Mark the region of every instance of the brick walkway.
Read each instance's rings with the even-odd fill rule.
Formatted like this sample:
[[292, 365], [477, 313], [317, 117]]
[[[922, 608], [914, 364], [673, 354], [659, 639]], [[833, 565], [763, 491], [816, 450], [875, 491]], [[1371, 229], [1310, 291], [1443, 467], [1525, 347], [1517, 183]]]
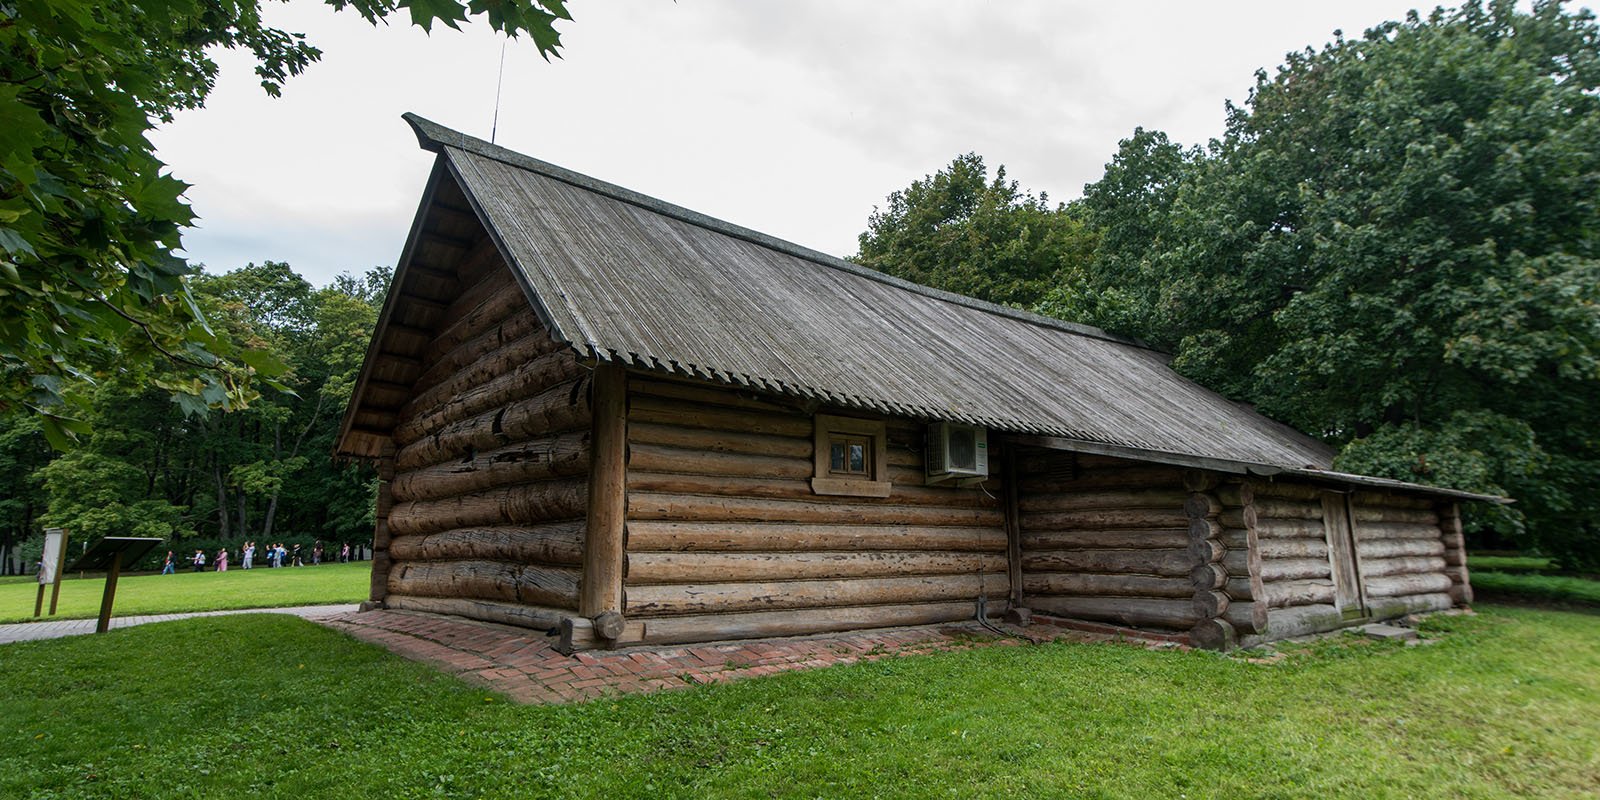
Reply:
[[[1026, 645], [1028, 640], [1000, 636], [973, 623], [876, 630], [812, 637], [586, 652], [568, 656], [554, 650], [554, 638], [525, 629], [452, 617], [396, 610], [383, 610], [324, 617], [318, 622], [526, 703], [562, 703], [618, 694], [645, 692], [736, 680], [792, 670], [975, 647]], [[1086, 631], [1036, 624], [1025, 629], [1005, 628], [1034, 640], [1110, 641], [1121, 638], [1114, 630]], [[1149, 646], [1170, 647], [1172, 643], [1146, 642]]]
[[[113, 630], [150, 623], [201, 617], [251, 613], [281, 613], [312, 619], [354, 612], [359, 606], [350, 604], [279, 608], [264, 608], [121, 617], [112, 616], [109, 627]], [[81, 619], [63, 620], [46, 618], [47, 621], [0, 625], [0, 645], [15, 642], [43, 640], [94, 633], [97, 619]]]

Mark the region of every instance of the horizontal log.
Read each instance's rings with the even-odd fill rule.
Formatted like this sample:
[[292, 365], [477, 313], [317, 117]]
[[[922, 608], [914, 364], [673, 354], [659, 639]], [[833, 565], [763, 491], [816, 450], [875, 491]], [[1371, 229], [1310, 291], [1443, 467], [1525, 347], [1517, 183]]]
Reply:
[[1452, 586], [1451, 578], [1441, 573], [1429, 573], [1425, 574], [1397, 575], [1386, 577], [1364, 578], [1366, 593], [1369, 598], [1378, 597], [1390, 597], [1448, 592]]
[[1003, 599], [1008, 593], [1008, 579], [1004, 573], [977, 575], [953, 575], [855, 579], [669, 585], [629, 587], [626, 593], [626, 614], [630, 617], [640, 617], [799, 608], [913, 603], [975, 599], [981, 594]]
[[571, 350], [563, 349], [517, 365], [509, 371], [451, 397], [443, 404], [419, 411], [413, 416], [405, 418], [395, 427], [393, 436], [399, 446], [404, 447], [428, 434], [440, 431], [453, 423], [460, 422], [523, 399], [533, 397], [556, 385], [564, 383], [579, 375], [583, 369]]
[[627, 524], [627, 547], [630, 552], [658, 551], [662, 552], [813, 551], [871, 551], [880, 550], [913, 551], [934, 550], [1003, 553], [1006, 549], [1005, 531], [998, 524], [992, 527], [935, 527], [904, 525], [878, 525], [656, 521], [634, 520]]
[[[1331, 579], [1331, 565], [1325, 557], [1321, 559], [1263, 559], [1261, 566], [1262, 580], [1267, 583], [1286, 580], [1319, 579]], [[1230, 575], [1248, 575], [1248, 568], [1244, 554], [1237, 554], [1237, 559], [1234, 551], [1230, 551], [1223, 562], [1228, 568]]]
[[1269, 610], [1268, 622], [1264, 635], [1268, 640], [1298, 637], [1337, 629], [1363, 623], [1364, 619], [1347, 619], [1337, 607], [1331, 604], [1301, 605]]
[[427, 390], [468, 364], [512, 342], [536, 332], [543, 336], [551, 350], [558, 346], [539, 325], [536, 315], [530, 313], [520, 314], [513, 313], [488, 329], [431, 360], [426, 353], [423, 360], [429, 365], [414, 383], [413, 390], [419, 392]]
[[1448, 593], [1432, 593], [1403, 595], [1391, 597], [1369, 597], [1368, 606], [1373, 617], [1379, 619], [1393, 618], [1415, 613], [1422, 613], [1445, 610], [1454, 606], [1455, 602]]
[[1425, 509], [1363, 506], [1359, 506], [1353, 509], [1353, 518], [1359, 523], [1387, 522], [1392, 523], [1407, 523], [1431, 527], [1437, 530], [1440, 524], [1440, 517], [1433, 509]]
[[585, 513], [586, 481], [569, 479], [507, 487], [437, 500], [398, 502], [388, 518], [391, 535], [398, 536], [430, 534], [456, 528], [470, 528], [547, 522], [580, 518]]
[[782, 414], [748, 410], [717, 408], [644, 396], [636, 396], [631, 399], [629, 415], [631, 421], [694, 428], [791, 437], [810, 437], [814, 435], [813, 422], [810, 418], [796, 414]]
[[[686, 495], [700, 495], [747, 498], [768, 498], [782, 500], [809, 500], [819, 498], [809, 479], [799, 480], [772, 478], [646, 472], [640, 470], [630, 470], [627, 478], [630, 491]], [[855, 497], [852, 502], [877, 505], [921, 505], [954, 508], [999, 508], [999, 501], [973, 488], [935, 487], [895, 482], [891, 484], [889, 497], [880, 498]]]
[[632, 445], [653, 445], [676, 448], [696, 452], [740, 454], [803, 459], [810, 465], [813, 454], [813, 437], [808, 434], [803, 437], [748, 433], [739, 431], [721, 431], [684, 427], [679, 425], [649, 423], [634, 415], [629, 421], [629, 440]]
[[1019, 501], [1019, 508], [1023, 511], [1071, 511], [1091, 509], [1120, 509], [1149, 508], [1170, 510], [1181, 509], [1188, 495], [1180, 490], [1166, 489], [1125, 490], [1068, 492], [1048, 494], [1024, 494]]
[[386, 608], [429, 613], [450, 615], [547, 631], [558, 626], [562, 618], [571, 614], [571, 610], [464, 598], [421, 597], [391, 594], [385, 601]]
[[587, 473], [590, 456], [588, 431], [575, 431], [535, 439], [476, 453], [467, 460], [445, 462], [401, 473], [393, 481], [392, 490], [397, 501], [434, 500], [508, 485], [583, 475]]
[[807, 454], [806, 458], [723, 452], [640, 443], [636, 440], [629, 446], [628, 465], [630, 470], [645, 472], [804, 480], [814, 476], [815, 466]]
[[[976, 618], [975, 602], [944, 602], [938, 603], [841, 607], [662, 617], [628, 621], [616, 643], [620, 645], [663, 645], [743, 639], [810, 635], [879, 627], [896, 627], [955, 622]], [[997, 616], [1004, 611], [1004, 603], [990, 604], [991, 614]], [[596, 646], [593, 640], [573, 642], [580, 648]]]
[[1231, 601], [1225, 592], [1216, 590], [1201, 590], [1193, 593], [1191, 600], [1198, 615], [1202, 618], [1213, 618], [1221, 616], [1228, 611]]
[[[1306, 539], [1271, 539], [1258, 542], [1258, 549], [1262, 559], [1278, 559], [1327, 558], [1330, 551], [1325, 541]], [[1226, 540], [1230, 548], [1237, 546], [1244, 547], [1244, 540], [1239, 540], [1237, 545], [1231, 540]]]
[[424, 351], [425, 360], [434, 361], [514, 313], [532, 313], [530, 305], [508, 268], [494, 271], [484, 279], [465, 289], [446, 311], [439, 324], [439, 331]]
[[1202, 618], [1195, 611], [1194, 604], [1191, 599], [1109, 597], [1052, 596], [1030, 598], [1029, 603], [1033, 610], [1064, 618], [1107, 622], [1128, 627], [1170, 630], [1189, 630]]
[[1215, 651], [1226, 651], [1236, 646], [1239, 634], [1236, 628], [1226, 620], [1217, 618], [1202, 618], [1189, 632], [1189, 642], [1196, 648]]
[[1391, 539], [1369, 540], [1357, 540], [1356, 547], [1357, 554], [1363, 562], [1369, 559], [1378, 559], [1408, 556], [1443, 556], [1445, 549], [1443, 543], [1438, 540], [1413, 539]]
[[398, 561], [393, 564], [389, 577], [389, 593], [428, 597], [457, 597], [540, 606], [577, 609], [578, 569], [484, 560], [461, 560], [457, 561]]
[[1024, 570], [1028, 572], [1071, 572], [1137, 574], [1187, 578], [1197, 563], [1186, 550], [1084, 550], [1080, 551], [1048, 551], [1024, 552], [1022, 560]]
[[1307, 538], [1325, 541], [1326, 535], [1324, 523], [1320, 520], [1289, 520], [1265, 518], [1258, 518], [1255, 529], [1259, 539], [1282, 539]]
[[1259, 595], [1252, 591], [1249, 579], [1235, 578], [1228, 581], [1227, 588], [1229, 596], [1235, 600], [1261, 602], [1271, 608], [1283, 607], [1291, 605], [1330, 604], [1334, 602], [1335, 590], [1332, 581], [1327, 579], [1278, 581], [1264, 584]]
[[564, 565], [578, 565], [581, 561], [581, 548], [584, 524], [580, 519], [525, 527], [491, 527], [456, 529], [426, 535], [397, 537], [391, 540], [390, 553], [395, 560], [431, 560], [484, 559], [523, 563], [538, 563]]
[[1357, 522], [1354, 526], [1358, 540], [1399, 539], [1423, 539], [1442, 540], [1441, 529], [1435, 525], [1399, 522], [1372, 522]]
[[1190, 573], [1191, 584], [1195, 590], [1205, 590], [1222, 589], [1227, 585], [1229, 578], [1227, 570], [1220, 563], [1208, 563], [1195, 566]]
[[1180, 578], [1117, 574], [1026, 572], [1023, 577], [1023, 587], [1026, 597], [1054, 595], [1152, 597], [1189, 598], [1195, 593], [1194, 584], [1186, 577]]
[[488, 450], [554, 433], [589, 429], [590, 407], [586, 380], [574, 379], [551, 386], [533, 397], [515, 401], [503, 407], [491, 409], [470, 418], [449, 424], [430, 435], [401, 447], [395, 456], [396, 469], [406, 471], [461, 458], [475, 450]]
[[1259, 499], [1267, 499], [1290, 500], [1311, 502], [1320, 504], [1324, 489], [1308, 484], [1273, 481], [1254, 481], [1252, 487], [1255, 497]]
[[629, 552], [625, 557], [625, 579], [629, 586], [661, 584], [700, 584], [743, 581], [777, 581], [961, 574], [980, 572], [1005, 572], [1007, 564], [1004, 554], [949, 551], [916, 552], [900, 551], [866, 552], [768, 552], [746, 553], [686, 552]]
[[1246, 601], [1231, 601], [1223, 615], [1224, 619], [1234, 626], [1240, 634], [1257, 634], [1267, 629], [1269, 610], [1266, 603]]
[[1207, 563], [1220, 562], [1228, 550], [1222, 542], [1216, 539], [1191, 538], [1186, 549], [1191, 559], [1191, 563]]
[[1447, 566], [1444, 557], [1397, 557], [1395, 558], [1385, 558], [1363, 559], [1360, 565], [1361, 574], [1365, 578], [1424, 573], [1443, 574]]
[[1206, 492], [1192, 492], [1187, 495], [1182, 505], [1183, 510], [1192, 519], [1201, 519], [1217, 515], [1222, 509], [1222, 505], [1214, 495]]
[[1258, 519], [1322, 519], [1323, 511], [1320, 501], [1305, 501], [1267, 497], [1257, 497], [1254, 506]]
[[1180, 528], [1162, 529], [1127, 529], [1097, 530], [1093, 529], [1024, 531], [1021, 537], [1021, 546], [1025, 550], [1088, 549], [1182, 549], [1187, 547], [1190, 539], [1188, 531]]
[[1170, 509], [1092, 509], [1079, 511], [1022, 513], [1020, 517], [1023, 530], [1059, 530], [1088, 528], [1097, 529], [1187, 528], [1189, 520], [1182, 507]]
[[1183, 491], [1182, 471], [1174, 468], [1152, 466], [1110, 471], [1091, 471], [1079, 470], [1075, 477], [1064, 477], [1053, 473], [1044, 473], [1019, 465], [1019, 488], [1024, 496], [1035, 494], [1067, 494], [1086, 491], [1107, 490], [1150, 490]]
[[501, 375], [511, 372], [516, 366], [556, 352], [557, 348], [543, 330], [529, 333], [462, 366], [426, 389], [415, 389], [410, 399], [401, 409], [401, 418], [414, 417], [419, 411], [442, 406], [452, 398], [473, 387], [481, 385]]
[[869, 520], [888, 525], [984, 527], [998, 528], [1003, 524], [1001, 512], [993, 508], [960, 508], [900, 505], [873, 505], [868, 503], [829, 501], [814, 502], [793, 500], [735, 497], [720, 497], [644, 492], [630, 487], [628, 510], [630, 520], [725, 521], [828, 523], [851, 524]]
[[1224, 529], [1217, 520], [1208, 518], [1191, 518], [1188, 527], [1188, 534], [1191, 539], [1216, 539], [1220, 537]]
[[1383, 507], [1421, 509], [1434, 510], [1436, 501], [1429, 496], [1384, 492], [1358, 491], [1351, 496], [1351, 505], [1356, 508], [1367, 507]]
[[795, 399], [777, 395], [761, 394], [747, 390], [708, 385], [703, 382], [684, 382], [664, 380], [657, 378], [637, 378], [629, 380], [629, 394], [671, 401], [682, 401], [697, 405], [710, 405], [735, 409], [751, 410], [777, 414], [802, 415], [806, 414]]

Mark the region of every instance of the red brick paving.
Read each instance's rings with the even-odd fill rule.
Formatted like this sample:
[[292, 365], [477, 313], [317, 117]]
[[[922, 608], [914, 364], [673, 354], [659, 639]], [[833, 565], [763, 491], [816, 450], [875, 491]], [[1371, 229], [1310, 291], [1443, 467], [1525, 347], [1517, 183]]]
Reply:
[[[377, 610], [326, 617], [315, 621], [526, 703], [564, 703], [620, 694], [648, 692], [736, 680], [787, 671], [986, 646], [1016, 646], [1045, 640], [1104, 641], [1124, 639], [1128, 631], [1102, 626], [1087, 631], [1038, 622], [1025, 629], [1006, 627], [1023, 638], [996, 635], [973, 622], [909, 628], [878, 629], [820, 636], [661, 647], [643, 647], [562, 655], [554, 649], [555, 638], [532, 630], [441, 615], [395, 610]], [[1153, 646], [1173, 646], [1176, 642], [1154, 642]]]

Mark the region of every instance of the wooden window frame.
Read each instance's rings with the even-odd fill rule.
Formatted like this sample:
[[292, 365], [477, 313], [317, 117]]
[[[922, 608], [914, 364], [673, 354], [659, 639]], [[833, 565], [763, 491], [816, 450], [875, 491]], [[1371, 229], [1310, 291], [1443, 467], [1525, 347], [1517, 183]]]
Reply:
[[[828, 495], [885, 498], [889, 496], [892, 487], [887, 475], [886, 421], [822, 414], [814, 416], [814, 476], [811, 481], [812, 490], [819, 495]], [[869, 441], [867, 472], [864, 476], [834, 473], [831, 468], [831, 444], [835, 436]]]

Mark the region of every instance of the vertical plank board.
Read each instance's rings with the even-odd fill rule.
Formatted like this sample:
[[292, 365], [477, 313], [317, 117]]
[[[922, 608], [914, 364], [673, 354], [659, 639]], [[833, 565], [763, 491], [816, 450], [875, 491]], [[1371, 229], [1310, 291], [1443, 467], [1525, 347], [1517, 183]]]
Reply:
[[580, 596], [580, 614], [591, 619], [609, 612], [615, 614], [623, 612], [624, 529], [626, 514], [627, 378], [623, 367], [613, 364], [602, 364], [596, 368], [593, 383], [592, 450]]
[[1007, 441], [1004, 445], [1003, 477], [1004, 509], [1007, 544], [1008, 574], [1010, 585], [1009, 599], [1011, 608], [1020, 608], [1024, 606], [1022, 591], [1022, 553], [1017, 464], [1014, 444]]
[[1349, 615], [1361, 615], [1365, 610], [1361, 587], [1360, 575], [1357, 563], [1348, 503], [1346, 495], [1335, 492], [1324, 492], [1322, 498], [1324, 530], [1328, 546], [1335, 592], [1335, 603], [1342, 613]]

